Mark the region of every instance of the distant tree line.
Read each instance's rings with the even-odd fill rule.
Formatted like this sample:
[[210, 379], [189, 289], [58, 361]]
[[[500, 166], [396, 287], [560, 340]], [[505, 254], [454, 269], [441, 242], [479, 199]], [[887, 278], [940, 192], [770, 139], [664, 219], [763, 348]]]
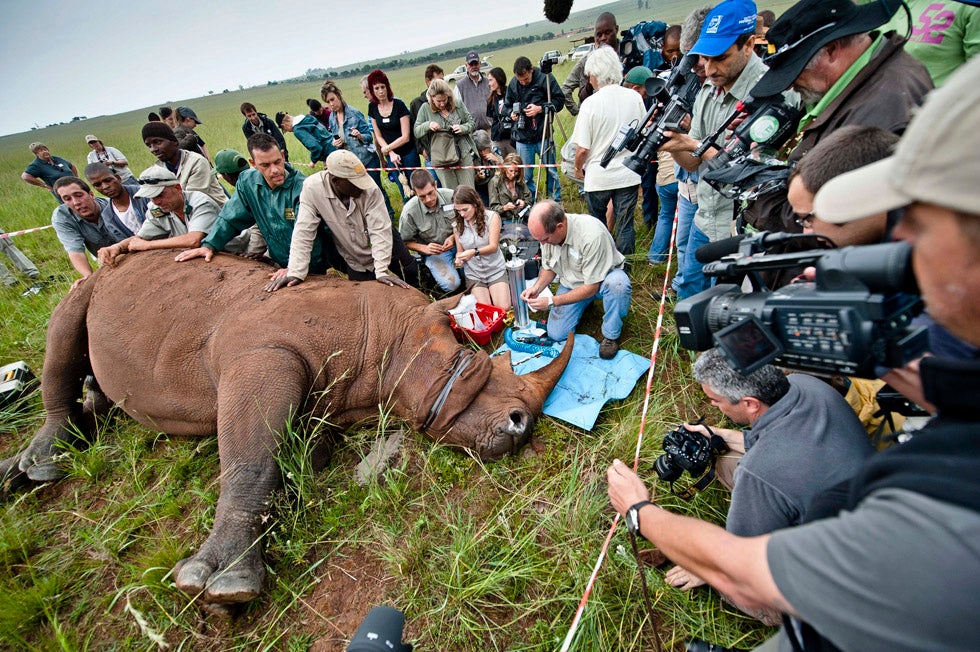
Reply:
[[[300, 81], [315, 81], [325, 79], [334, 79], [362, 76], [377, 68], [387, 71], [429, 63], [435, 60], [444, 59], [461, 58], [470, 50], [484, 51], [501, 49], [513, 46], [554, 38], [555, 34], [550, 31], [540, 35], [503, 38], [475, 45], [460, 46], [449, 50], [433, 52], [409, 58], [396, 58], [385, 61], [378, 61], [366, 63], [358, 67], [346, 68], [336, 70], [317, 68], [308, 69], [302, 76], [287, 80], [291, 82]], [[278, 85], [279, 82], [269, 81], [266, 86]]]

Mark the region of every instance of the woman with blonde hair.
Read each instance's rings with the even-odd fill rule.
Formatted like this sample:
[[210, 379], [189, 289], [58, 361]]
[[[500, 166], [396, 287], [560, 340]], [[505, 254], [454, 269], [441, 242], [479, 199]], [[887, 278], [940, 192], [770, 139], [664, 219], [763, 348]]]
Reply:
[[[461, 185], [474, 186], [475, 173], [472, 167], [477, 154], [471, 135], [475, 127], [475, 121], [464, 105], [456, 103], [450, 85], [441, 79], [433, 79], [427, 91], [428, 103], [421, 106], [414, 126], [414, 133], [417, 139], [426, 139], [430, 159], [442, 186], [451, 190]], [[468, 169], [446, 169], [461, 166]]]
[[468, 289], [475, 298], [477, 302], [509, 309], [511, 304], [504, 257], [499, 247], [501, 227], [501, 218], [496, 212], [486, 210], [476, 190], [469, 185], [460, 185], [453, 192], [453, 201], [455, 210], [454, 237], [457, 251], [455, 265], [464, 268]]
[[523, 161], [517, 153], [510, 153], [504, 159], [504, 170], [491, 179], [489, 186], [490, 208], [499, 213], [502, 219], [513, 220], [518, 219], [518, 214], [532, 202], [531, 193], [523, 178]]

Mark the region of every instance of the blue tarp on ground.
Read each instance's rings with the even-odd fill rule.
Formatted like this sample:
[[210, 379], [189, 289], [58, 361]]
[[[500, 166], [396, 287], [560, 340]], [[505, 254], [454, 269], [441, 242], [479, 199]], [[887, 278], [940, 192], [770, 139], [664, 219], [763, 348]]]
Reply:
[[[649, 369], [649, 359], [621, 349], [612, 360], [604, 360], [599, 357], [597, 340], [589, 336], [576, 334], [574, 340], [574, 348], [568, 365], [557, 385], [546, 401], [543, 413], [588, 431], [592, 429], [603, 406], [608, 400], [623, 399], [629, 395], [638, 380]], [[521, 351], [511, 351], [511, 361], [516, 373], [520, 375], [541, 368], [554, 359], [544, 355], [522, 362], [531, 354]], [[510, 351], [505, 343], [496, 352]], [[560, 348], [564, 344], [555, 344]]]

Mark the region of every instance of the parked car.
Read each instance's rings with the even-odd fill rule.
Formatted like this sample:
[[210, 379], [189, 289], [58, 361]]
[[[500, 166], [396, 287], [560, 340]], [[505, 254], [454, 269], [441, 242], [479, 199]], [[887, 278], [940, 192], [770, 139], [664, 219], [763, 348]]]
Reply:
[[[447, 83], [454, 82], [466, 77], [467, 73], [467, 69], [465, 64], [459, 66], [451, 73], [445, 76], [444, 78]], [[487, 74], [492, 67], [492, 66], [486, 57], [481, 62], [480, 71], [485, 75]]]
[[570, 59], [573, 61], [577, 61], [587, 56], [591, 53], [594, 48], [594, 44], [584, 44], [575, 48], [570, 55]]
[[551, 61], [553, 65], [559, 65], [563, 63], [567, 60], [567, 56], [563, 54], [558, 50], [550, 50], [543, 54], [539, 63], [543, 66], [546, 61]]

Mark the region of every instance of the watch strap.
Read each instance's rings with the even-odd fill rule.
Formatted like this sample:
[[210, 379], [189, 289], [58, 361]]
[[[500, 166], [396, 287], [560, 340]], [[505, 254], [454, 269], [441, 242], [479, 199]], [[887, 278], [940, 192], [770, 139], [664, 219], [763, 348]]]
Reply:
[[[642, 536], [640, 532], [639, 511], [645, 506], [654, 504], [649, 500], [643, 500], [632, 505], [627, 511], [627, 527], [634, 535]], [[631, 518], [635, 518], [635, 530], [634, 527], [634, 522]]]

